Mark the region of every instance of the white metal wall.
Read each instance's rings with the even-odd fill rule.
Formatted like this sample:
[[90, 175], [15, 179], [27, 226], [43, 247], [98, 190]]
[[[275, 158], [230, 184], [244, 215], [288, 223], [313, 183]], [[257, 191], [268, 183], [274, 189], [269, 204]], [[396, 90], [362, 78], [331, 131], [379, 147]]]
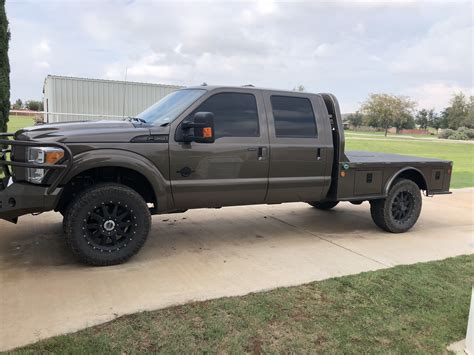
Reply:
[[44, 105], [47, 122], [54, 122], [101, 119], [118, 119], [124, 116], [134, 116], [156, 102], [167, 94], [180, 88], [179, 86], [106, 80], [55, 76], [48, 75], [45, 80], [44, 87]]

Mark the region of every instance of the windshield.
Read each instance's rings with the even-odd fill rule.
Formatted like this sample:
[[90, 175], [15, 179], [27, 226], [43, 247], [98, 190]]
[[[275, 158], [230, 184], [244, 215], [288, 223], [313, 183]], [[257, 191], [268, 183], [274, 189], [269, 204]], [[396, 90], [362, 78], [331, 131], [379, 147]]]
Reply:
[[159, 101], [138, 115], [137, 118], [156, 125], [165, 125], [171, 122], [179, 116], [183, 112], [194, 102], [206, 92], [206, 90], [200, 89], [183, 89], [171, 93], [164, 97]]

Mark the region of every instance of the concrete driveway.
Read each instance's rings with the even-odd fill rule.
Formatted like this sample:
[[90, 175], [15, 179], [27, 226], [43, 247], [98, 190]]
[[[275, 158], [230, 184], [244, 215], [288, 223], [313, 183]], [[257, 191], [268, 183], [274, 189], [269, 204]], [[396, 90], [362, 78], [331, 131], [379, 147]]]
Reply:
[[331, 212], [320, 212], [303, 203], [236, 207], [217, 210], [197, 210], [175, 215], [155, 216], [152, 233], [143, 250], [126, 265], [102, 268], [87, 267], [76, 263], [62, 240], [61, 216], [53, 213], [22, 217], [19, 226], [0, 221], [0, 350], [10, 349], [44, 338], [76, 330], [110, 320], [124, 314], [160, 308], [193, 300], [201, 300], [225, 296], [242, 295], [246, 293], [394, 266], [474, 253], [473, 209], [474, 189], [455, 190], [454, 194], [424, 199], [424, 206], [420, 220], [413, 230], [406, 234], [396, 235], [385, 233], [376, 228], [371, 220], [367, 202], [360, 206], [343, 203]]

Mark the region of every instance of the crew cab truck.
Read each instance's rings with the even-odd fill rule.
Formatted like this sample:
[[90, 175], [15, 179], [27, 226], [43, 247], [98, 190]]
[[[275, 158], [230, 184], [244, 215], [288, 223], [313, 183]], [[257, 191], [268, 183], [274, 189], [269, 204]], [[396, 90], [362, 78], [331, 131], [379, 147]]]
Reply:
[[41, 125], [23, 129], [13, 134], [4, 133], [0, 143], [3, 147], [0, 165], [5, 172], [0, 188], [0, 218], [16, 223], [20, 215], [55, 210], [64, 216], [65, 240], [81, 261], [94, 265], [109, 265], [124, 262], [139, 251], [150, 231], [151, 215], [182, 212], [188, 209], [303, 201], [320, 210], [329, 210], [342, 201], [358, 204], [369, 200], [371, 216], [376, 225], [387, 232], [398, 233], [407, 231], [417, 222], [422, 206], [421, 190], [429, 196], [448, 193], [453, 162], [441, 160], [367, 152], [346, 152], [344, 133], [338, 101], [332, 94], [317, 94], [261, 89], [250, 86], [240, 87], [202, 86], [183, 89], [170, 94], [137, 116], [121, 121], [78, 122]]

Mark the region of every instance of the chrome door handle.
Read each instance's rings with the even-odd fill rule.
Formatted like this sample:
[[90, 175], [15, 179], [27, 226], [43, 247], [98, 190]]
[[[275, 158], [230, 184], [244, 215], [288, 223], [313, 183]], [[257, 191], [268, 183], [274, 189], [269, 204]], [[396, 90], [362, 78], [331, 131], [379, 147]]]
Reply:
[[261, 161], [266, 159], [267, 157], [267, 147], [259, 147], [258, 150], [258, 160]]

